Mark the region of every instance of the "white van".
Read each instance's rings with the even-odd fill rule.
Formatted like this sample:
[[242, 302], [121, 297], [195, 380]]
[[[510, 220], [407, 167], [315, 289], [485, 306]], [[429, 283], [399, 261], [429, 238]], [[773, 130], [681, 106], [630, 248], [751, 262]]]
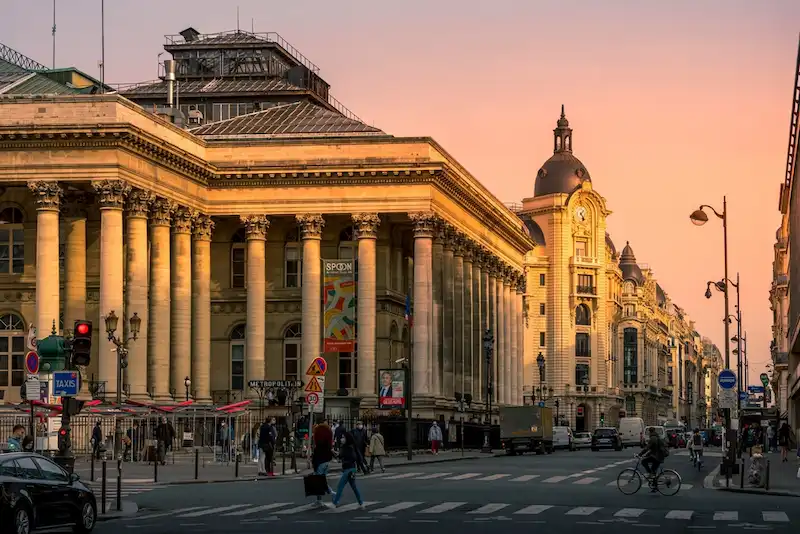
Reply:
[[562, 449], [575, 450], [575, 445], [574, 445], [572, 432], [570, 428], [566, 426], [553, 426], [553, 449]]
[[644, 446], [646, 436], [645, 435], [645, 424], [642, 418], [636, 417], [625, 417], [620, 419], [619, 428], [619, 432], [623, 446], [623, 447], [640, 446]]

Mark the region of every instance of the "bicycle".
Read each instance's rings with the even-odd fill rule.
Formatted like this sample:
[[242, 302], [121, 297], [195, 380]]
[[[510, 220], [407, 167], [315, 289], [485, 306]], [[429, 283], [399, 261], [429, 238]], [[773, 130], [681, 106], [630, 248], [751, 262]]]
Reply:
[[681, 477], [676, 471], [669, 469], [665, 470], [662, 463], [655, 475], [651, 475], [639, 469], [642, 457], [638, 455], [633, 455], [637, 460], [637, 465], [633, 468], [627, 468], [621, 471], [617, 478], [617, 487], [624, 495], [634, 495], [641, 487], [643, 478], [647, 481], [650, 488], [654, 487], [661, 494], [667, 496], [675, 495], [680, 489], [681, 485]]

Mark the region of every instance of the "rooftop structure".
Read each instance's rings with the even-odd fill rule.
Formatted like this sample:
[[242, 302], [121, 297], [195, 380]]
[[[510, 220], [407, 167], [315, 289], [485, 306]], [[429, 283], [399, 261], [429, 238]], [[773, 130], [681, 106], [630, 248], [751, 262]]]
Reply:
[[111, 89], [94, 78], [74, 68], [67, 68], [51, 69], [0, 42], [0, 94], [13, 95], [96, 93], [102, 88]]

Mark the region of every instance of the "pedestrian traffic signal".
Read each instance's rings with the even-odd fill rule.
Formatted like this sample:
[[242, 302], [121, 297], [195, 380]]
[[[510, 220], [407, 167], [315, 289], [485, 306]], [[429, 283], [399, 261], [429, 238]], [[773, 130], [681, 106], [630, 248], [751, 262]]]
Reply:
[[128, 354], [127, 350], [123, 347], [118, 347], [117, 350], [118, 351], [120, 368], [125, 370], [128, 366]]
[[48, 372], [61, 371], [65, 369], [68, 349], [65, 340], [62, 336], [51, 335], [38, 341], [37, 346], [37, 350], [40, 360], [40, 367], [42, 371]]
[[58, 434], [58, 449], [61, 454], [63, 454], [70, 449], [70, 432], [68, 427], [63, 427], [63, 425]]
[[92, 331], [92, 322], [84, 320], [76, 320], [74, 324], [72, 346], [72, 363], [76, 366], [89, 366], [91, 359]]
[[603, 427], [605, 426], [605, 416], [604, 412], [601, 412], [600, 415], [600, 426]]

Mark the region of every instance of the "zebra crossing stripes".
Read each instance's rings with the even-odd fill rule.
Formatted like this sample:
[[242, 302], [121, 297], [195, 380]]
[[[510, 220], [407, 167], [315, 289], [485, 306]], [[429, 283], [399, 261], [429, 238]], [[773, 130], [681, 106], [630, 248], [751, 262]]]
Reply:
[[371, 513], [382, 514], [389, 514], [404, 510], [423, 504], [422, 502], [401, 502], [378, 509], [372, 510], [371, 509]]
[[528, 515], [537, 515], [539, 514], [554, 507], [551, 505], [531, 505], [514, 512], [515, 514]]
[[411, 472], [409, 473], [404, 473], [382, 477], [386, 480], [391, 480], [404, 479], [422, 475], [425, 473], [415, 472], [417, 473]]
[[238, 504], [222, 507], [203, 510], [200, 510], [177, 516], [179, 518], [195, 518], [209, 515], [213, 514], [217, 514], [239, 508], [243, 508], [250, 505], [244, 504]]
[[713, 519], [716, 521], [738, 521], [738, 511], [719, 511], [714, 513]]
[[686, 520], [691, 520], [693, 515], [693, 511], [687, 510], [671, 510], [665, 515], [665, 519]]
[[[341, 514], [354, 511], [359, 509], [362, 507], [357, 503], [351, 503], [349, 504], [340, 506], [335, 508], [328, 509], [320, 513], [327, 514]], [[365, 508], [379, 504], [379, 501], [365, 501], [362, 506]]]
[[587, 477], [575, 481], [573, 484], [582, 485], [584, 485], [591, 484], [601, 479], [594, 477]]
[[448, 472], [446, 473], [432, 473], [415, 478], [418, 480], [427, 480], [446, 477], [447, 476], [453, 474]]
[[768, 522], [789, 522], [788, 516], [785, 512], [781, 511], [762, 511], [762, 517], [763, 521]]
[[534, 479], [540, 477], [540, 475], [523, 475], [518, 477], [511, 479], [512, 482], [526, 482]]
[[495, 474], [480, 478], [476, 480], [485, 481], [490, 481], [499, 480], [503, 478], [509, 477], [512, 475], [508, 474]]
[[272, 503], [270, 504], [264, 505], [237, 511], [221, 514], [224, 516], [232, 516], [234, 517], [250, 515], [282, 507], [291, 505], [293, 503]]
[[549, 478], [542, 481], [544, 483], [556, 483], [561, 482], [571, 477], [569, 476], [554, 476]]
[[566, 512], [566, 515], [570, 515], [587, 516], [592, 514], [600, 510], [600, 507], [576, 507]]
[[635, 518], [640, 516], [647, 510], [636, 508], [624, 508], [615, 513], [613, 517], [630, 518]]
[[434, 506], [430, 508], [421, 511], [420, 513], [427, 514], [436, 514], [445, 512], [450, 511], [465, 505], [469, 503], [463, 502], [446, 502]]
[[462, 480], [474, 478], [482, 475], [482, 473], [465, 473], [459, 475], [447, 478], [444, 480]]
[[471, 514], [491, 514], [509, 506], [509, 504], [501, 503], [490, 503], [472, 511], [466, 513]]

